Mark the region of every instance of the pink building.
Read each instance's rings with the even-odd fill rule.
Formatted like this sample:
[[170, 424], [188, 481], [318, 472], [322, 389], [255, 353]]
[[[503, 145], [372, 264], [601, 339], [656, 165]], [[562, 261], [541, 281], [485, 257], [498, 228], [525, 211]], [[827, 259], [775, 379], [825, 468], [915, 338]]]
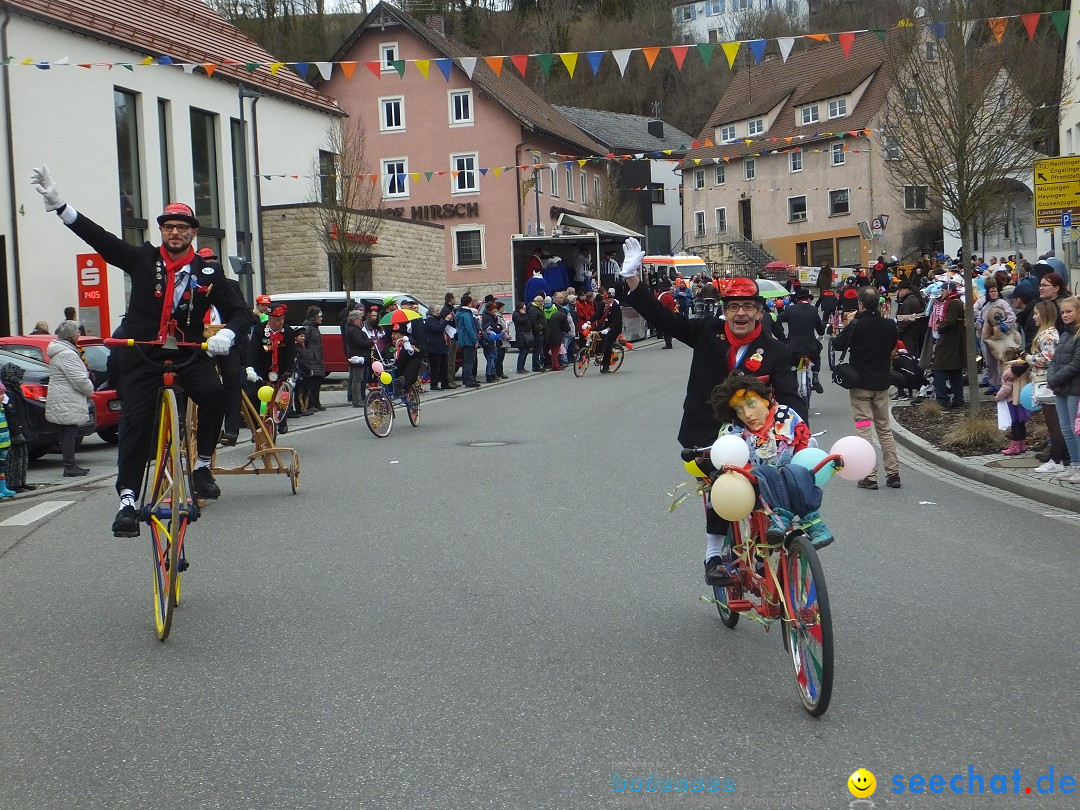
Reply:
[[394, 7], [380, 1], [331, 59], [335, 62], [356, 62], [351, 80], [338, 66], [319, 91], [336, 98], [342, 108], [363, 125], [369, 172], [379, 171], [383, 206], [401, 218], [440, 223], [446, 230], [446, 289], [461, 292], [510, 292], [512, 275], [510, 235], [538, 233], [538, 221], [547, 234], [563, 211], [587, 215], [600, 196], [607, 161], [579, 163], [586, 158], [604, 155], [607, 150], [577, 128], [525, 84], [508, 58], [498, 75], [482, 56]]

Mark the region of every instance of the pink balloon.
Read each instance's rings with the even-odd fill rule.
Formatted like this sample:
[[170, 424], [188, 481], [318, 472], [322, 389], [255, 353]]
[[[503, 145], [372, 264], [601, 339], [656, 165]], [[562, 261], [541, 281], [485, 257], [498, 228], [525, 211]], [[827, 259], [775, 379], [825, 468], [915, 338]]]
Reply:
[[371, 367], [372, 372], [376, 375], [380, 375], [384, 370], [384, 366], [381, 361], [375, 360], [377, 361], [372, 362]]
[[858, 480], [865, 477], [875, 470], [877, 466], [877, 459], [875, 449], [871, 443], [859, 436], [851, 435], [839, 439], [832, 447], [829, 453], [839, 455], [843, 460], [843, 467], [836, 473], [845, 480]]

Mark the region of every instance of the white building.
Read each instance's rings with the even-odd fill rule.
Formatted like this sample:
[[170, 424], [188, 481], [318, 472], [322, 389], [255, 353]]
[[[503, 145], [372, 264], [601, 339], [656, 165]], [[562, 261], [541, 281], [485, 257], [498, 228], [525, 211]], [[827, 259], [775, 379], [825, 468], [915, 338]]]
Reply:
[[809, 19], [809, 0], [696, 0], [692, 3], [685, 0], [671, 0], [675, 22], [680, 26], [684, 43], [729, 41], [739, 39], [746, 16], [778, 11], [790, 17], [799, 25], [804, 25]]
[[[1071, 0], [1069, 21], [1065, 44], [1066, 49], [1061, 96], [1066, 102], [1060, 106], [1059, 131], [1059, 149], [1062, 156], [1080, 155], [1080, 91], [1080, 0]], [[1080, 268], [1080, 254], [1076, 237], [1068, 234], [1057, 246], [1068, 246], [1065, 256], [1059, 249], [1056, 254], [1068, 262], [1070, 268]], [[1075, 224], [1073, 234], [1080, 236], [1080, 232]], [[1070, 276], [1076, 280], [1078, 274], [1075, 270]]]

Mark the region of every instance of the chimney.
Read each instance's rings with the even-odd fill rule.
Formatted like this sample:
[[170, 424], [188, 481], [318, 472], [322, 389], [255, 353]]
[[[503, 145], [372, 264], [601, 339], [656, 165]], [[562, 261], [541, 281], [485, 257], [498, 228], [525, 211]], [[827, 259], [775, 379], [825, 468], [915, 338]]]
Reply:
[[649, 134], [659, 139], [664, 138], [664, 125], [662, 120], [650, 120], [647, 124], [647, 129]]
[[444, 37], [446, 36], [445, 32], [444, 17], [440, 14], [433, 14], [425, 16], [424, 23], [440, 35]]

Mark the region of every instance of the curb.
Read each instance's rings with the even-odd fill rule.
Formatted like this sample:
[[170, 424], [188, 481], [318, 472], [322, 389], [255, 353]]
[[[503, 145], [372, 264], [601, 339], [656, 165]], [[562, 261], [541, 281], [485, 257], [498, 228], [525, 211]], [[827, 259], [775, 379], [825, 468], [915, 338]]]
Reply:
[[956, 475], [1057, 508], [1080, 513], [1080, 495], [1071, 495], [1064, 491], [1050, 491], [1040, 486], [966, 461], [962, 458], [934, 446], [907, 430], [894, 419], [892, 427], [897, 442], [923, 459]]

